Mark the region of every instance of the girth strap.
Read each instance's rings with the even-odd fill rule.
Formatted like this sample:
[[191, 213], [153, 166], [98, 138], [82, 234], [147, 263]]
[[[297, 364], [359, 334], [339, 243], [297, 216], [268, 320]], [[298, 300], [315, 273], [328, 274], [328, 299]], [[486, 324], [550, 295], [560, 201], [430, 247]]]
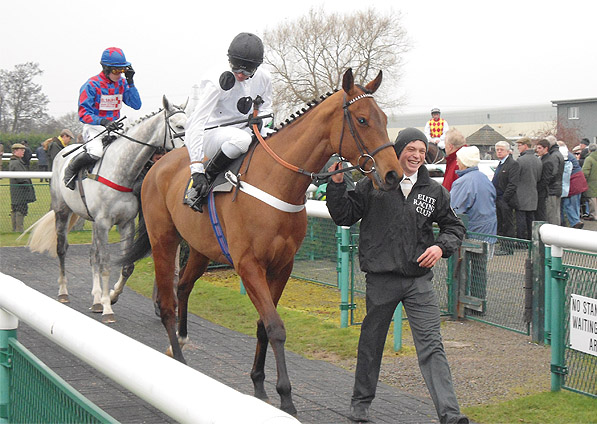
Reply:
[[228, 245], [220, 223], [218, 217], [215, 205], [213, 189], [208, 194], [208, 206], [209, 216], [213, 229], [222, 252], [227, 259], [232, 266], [234, 264], [230, 255]]

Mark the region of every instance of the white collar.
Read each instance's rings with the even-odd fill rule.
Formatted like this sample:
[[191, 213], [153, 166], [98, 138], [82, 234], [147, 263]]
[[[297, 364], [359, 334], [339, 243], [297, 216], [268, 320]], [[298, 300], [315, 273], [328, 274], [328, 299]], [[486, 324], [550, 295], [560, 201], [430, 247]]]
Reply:
[[401, 181], [401, 185], [404, 180], [406, 178], [407, 178], [411, 181], [413, 186], [414, 186], [418, 178], [418, 169], [413, 175], [409, 176], [408, 177], [405, 173], [403, 176], [403, 178]]

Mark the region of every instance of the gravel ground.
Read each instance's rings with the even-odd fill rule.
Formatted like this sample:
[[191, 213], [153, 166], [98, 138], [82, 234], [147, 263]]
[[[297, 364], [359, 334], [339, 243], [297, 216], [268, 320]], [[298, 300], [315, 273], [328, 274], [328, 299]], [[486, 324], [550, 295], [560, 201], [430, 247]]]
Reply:
[[[550, 348], [529, 342], [531, 337], [474, 321], [449, 321], [442, 323], [442, 335], [452, 374], [455, 388], [461, 407], [498, 402], [550, 389]], [[389, 357], [384, 357], [380, 377], [381, 381], [414, 395], [425, 397], [429, 396], [418, 366], [416, 354], [406, 356], [397, 354]], [[338, 365], [353, 371], [357, 360], [340, 361]], [[403, 346], [408, 347], [413, 346], [411, 335], [405, 333], [403, 337]]]

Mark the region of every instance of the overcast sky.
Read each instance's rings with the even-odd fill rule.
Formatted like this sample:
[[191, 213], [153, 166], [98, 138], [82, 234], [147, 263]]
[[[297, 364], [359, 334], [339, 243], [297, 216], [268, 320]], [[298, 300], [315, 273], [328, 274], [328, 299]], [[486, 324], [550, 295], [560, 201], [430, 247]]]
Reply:
[[597, 0], [571, 0], [564, 2], [549, 2], [532, 0], [473, 1], [387, 0], [301, 0], [294, 2], [279, 0], [232, 1], [180, 0], [175, 1], [137, 0], [91, 2], [84, 0], [22, 0], [2, 2], [0, 32], [0, 69], [12, 70], [17, 63], [38, 62], [44, 74], [36, 80], [50, 100], [49, 113], [56, 117], [76, 110], [79, 89], [86, 80], [100, 71], [99, 59], [103, 50], [111, 46], [121, 47], [137, 72], [135, 80], [143, 102], [143, 109], [139, 113], [125, 107], [122, 113], [130, 118], [158, 110], [163, 94], [176, 103], [184, 102], [196, 82], [227, 65], [226, 51], [231, 40], [239, 32], [252, 32], [258, 35], [284, 21], [306, 13], [310, 7], [323, 4], [325, 11], [349, 12], [371, 6], [381, 13], [391, 8], [402, 13], [402, 21], [413, 47], [407, 55], [402, 79], [395, 95], [407, 101], [400, 113], [426, 112], [437, 105], [447, 118], [451, 110], [518, 105], [549, 105], [551, 100], [597, 97]]

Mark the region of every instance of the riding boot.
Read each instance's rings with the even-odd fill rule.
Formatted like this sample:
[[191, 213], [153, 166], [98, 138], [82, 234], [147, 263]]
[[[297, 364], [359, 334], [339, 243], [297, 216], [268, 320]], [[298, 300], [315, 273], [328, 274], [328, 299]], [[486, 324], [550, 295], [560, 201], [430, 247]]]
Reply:
[[185, 196], [184, 203], [188, 205], [195, 210], [202, 213], [202, 206], [205, 202], [211, 185], [219, 173], [223, 171], [234, 159], [232, 159], [227, 156], [220, 150], [208, 163], [204, 173], [194, 173], [192, 176], [192, 182], [191, 186], [187, 191]]
[[89, 166], [97, 161], [97, 157], [93, 156], [86, 152], [81, 152], [71, 161], [65, 170], [64, 180], [65, 186], [71, 190], [75, 190], [75, 185], [76, 177], [79, 171], [85, 167]]

